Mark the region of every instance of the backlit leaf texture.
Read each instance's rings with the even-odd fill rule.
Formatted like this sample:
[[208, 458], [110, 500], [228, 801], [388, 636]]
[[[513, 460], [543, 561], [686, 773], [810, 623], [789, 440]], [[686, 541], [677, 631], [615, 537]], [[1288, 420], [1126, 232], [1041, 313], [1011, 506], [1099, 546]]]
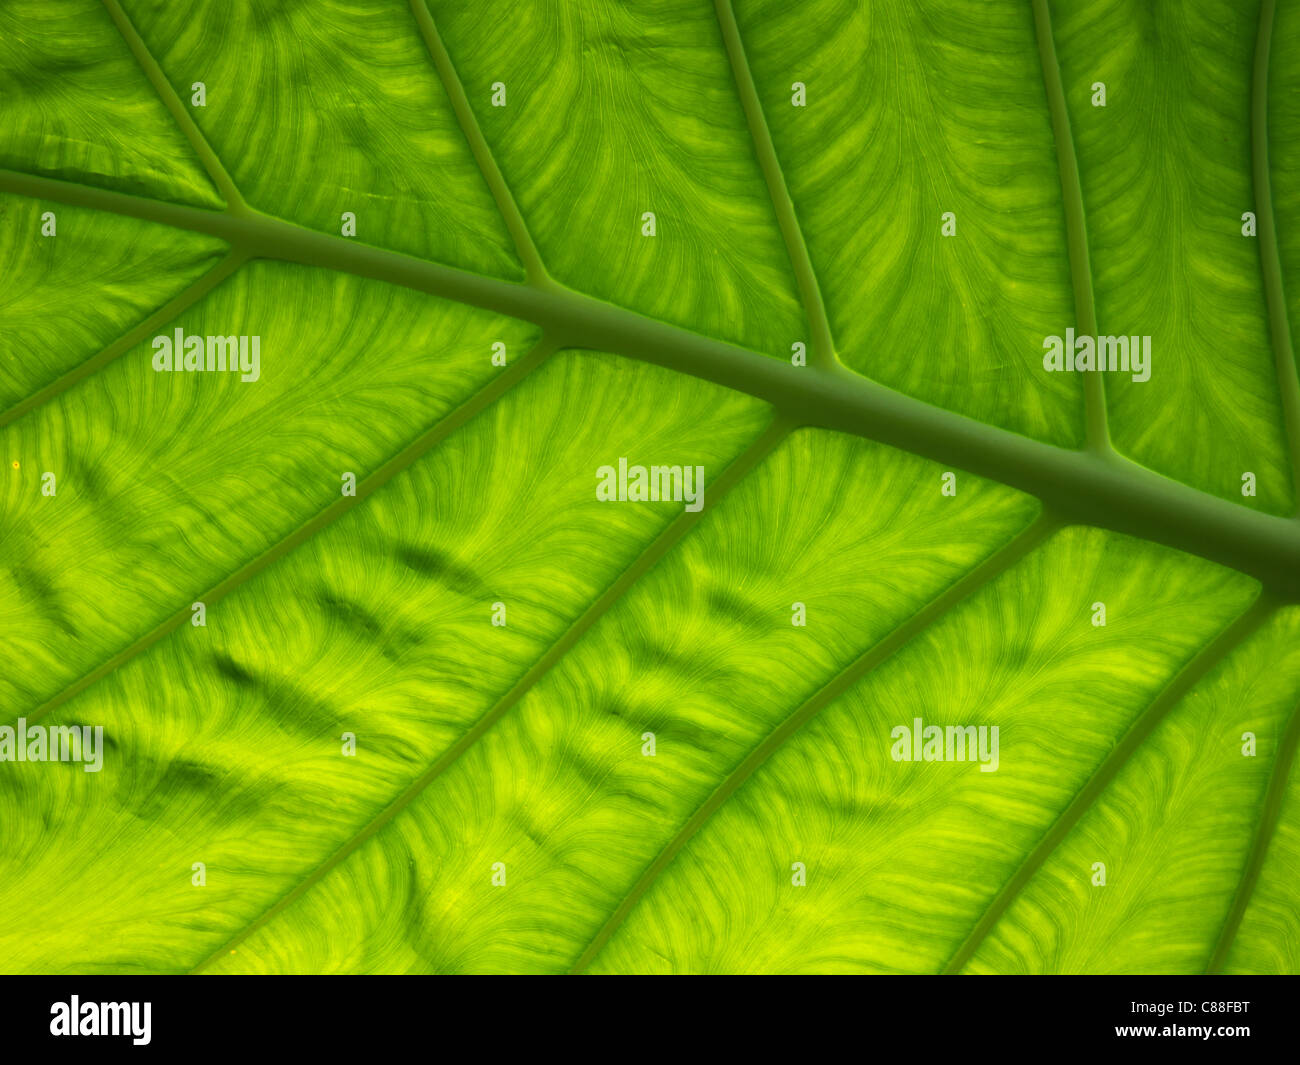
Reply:
[[[15, 758], [0, 740], [0, 970], [24, 973], [1282, 973], [1300, 968], [1300, 538], [1296, 486], [1300, 401], [1291, 325], [1300, 291], [1300, 17], [1294, 4], [1244, 0], [670, 0], [0, 0], [0, 729], [103, 728], [102, 764]], [[1151, 375], [1045, 371], [1045, 338], [1150, 335]], [[259, 337], [258, 373], [156, 371], [154, 338]], [[701, 498], [602, 499], [602, 469], [621, 464], [703, 469]], [[904, 758], [897, 737], [928, 726], [999, 738], [996, 756]]]

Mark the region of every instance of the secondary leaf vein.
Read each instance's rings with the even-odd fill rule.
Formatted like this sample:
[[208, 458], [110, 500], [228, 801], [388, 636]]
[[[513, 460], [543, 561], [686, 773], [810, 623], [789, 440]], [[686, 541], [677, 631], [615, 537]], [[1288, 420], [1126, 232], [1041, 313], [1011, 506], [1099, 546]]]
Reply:
[[1272, 343], [1296, 501], [1296, 514], [1300, 515], [1300, 433], [1300, 385], [1285, 297], [1269, 166], [1268, 119], [1268, 84], [1272, 26], [1274, 20], [1275, 0], [1262, 0], [1253, 69], [1251, 113], [1252, 166], [1260, 257]]
[[576, 974], [584, 971], [683, 847], [741, 785], [796, 732], [818, 712], [961, 601], [973, 594], [1035, 549], [1063, 524], [1051, 513], [1044, 513], [1032, 524], [833, 677], [777, 726], [722, 782], [645, 869], [576, 962], [571, 972]]
[[[684, 512], [674, 519], [578, 618], [533, 666], [479, 720], [373, 819], [262, 914], [198, 964], [191, 972], [200, 973], [300, 898], [359, 847], [383, 829], [515, 705], [559, 661], [584, 634], [620, 600], [628, 589], [684, 537], [702, 519], [704, 511]], [[710, 488], [715, 505], [787, 436], [793, 426], [779, 417], [732, 462]]]
[[424, 0], [410, 0], [410, 6], [420, 32], [462, 131], [513, 241], [529, 282], [544, 283], [548, 275], [521, 213], [477, 121], [462, 82], [440, 36]]
[[[355, 496], [342, 496], [212, 588], [198, 594], [195, 599], [210, 607], [369, 497], [451, 433], [497, 399], [535, 369], [555, 350], [555, 346], [544, 338], [523, 358], [504, 370], [487, 385], [428, 429], [357, 484]], [[26, 715], [28, 723], [35, 723], [185, 624], [192, 614], [187, 604], [133, 643], [71, 684]]]
[[812, 363], [829, 367], [836, 358], [827, 315], [819, 285], [755, 85], [735, 16], [730, 0], [715, 0], [715, 9], [738, 93], [754, 147], [792, 267], [811, 332], [809, 343]]
[[1265, 798], [1246, 862], [1228, 914], [1207, 967], [1207, 972], [1215, 973], [1222, 971], [1252, 897], [1277, 826], [1300, 739], [1300, 705], [1291, 714], [1276, 754]]
[[1050, 855], [1068, 834], [1173, 706], [1207, 674], [1261, 625], [1277, 607], [1276, 601], [1262, 593], [1250, 608], [1197, 653], [1164, 687], [1133, 723], [1118, 743], [1085, 782], [1073, 799], [992, 900], [971, 931], [941, 971], [948, 974], [960, 972], [974, 955], [991, 930]]
[[[1077, 325], [1080, 335], [1097, 336], [1097, 326], [1084, 203], [1076, 154], [1058, 59], [1056, 54], [1047, 0], [1032, 0], [1037, 42], [1056, 148], [1066, 226], [1067, 244]], [[1087, 448], [1103, 453], [1111, 450], [1104, 387], [1100, 373], [1084, 375], [1084, 389]]]
[[242, 266], [249, 256], [241, 250], [233, 248], [214, 266], [156, 311], [86, 361], [0, 414], [0, 429], [69, 389], [125, 353], [196, 303]]
[[102, 0], [107, 11], [150, 83], [188, 141], [231, 211], [240, 212], [246, 207], [242, 196], [217, 155], [206, 140], [159, 65], [132, 24], [117, 0]]

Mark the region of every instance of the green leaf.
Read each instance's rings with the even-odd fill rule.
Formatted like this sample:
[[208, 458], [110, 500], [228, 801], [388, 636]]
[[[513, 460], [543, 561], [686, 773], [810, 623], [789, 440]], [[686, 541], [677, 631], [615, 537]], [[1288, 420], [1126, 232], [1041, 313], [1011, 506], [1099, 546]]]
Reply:
[[[1290, 326], [1300, 285], [1300, 12], [1269, 0], [878, 2], [744, 0], [529, 2], [17, 1], [0, 9], [0, 307], [0, 907], [0, 967], [13, 972], [1300, 972], [1300, 534], [1300, 391]], [[1152, 338], [1151, 374], [1046, 372], [1044, 338], [1080, 334]], [[259, 362], [225, 370], [159, 370], [159, 342], [180, 337], [258, 338]], [[620, 465], [681, 467], [675, 498], [608, 499]], [[26, 741], [71, 736], [90, 746], [61, 761]]]

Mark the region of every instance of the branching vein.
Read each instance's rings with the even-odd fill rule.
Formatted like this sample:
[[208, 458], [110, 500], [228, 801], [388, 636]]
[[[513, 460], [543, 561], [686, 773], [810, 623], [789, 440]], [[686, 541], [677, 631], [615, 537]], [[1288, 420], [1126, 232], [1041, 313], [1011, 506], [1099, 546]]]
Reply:
[[[357, 484], [355, 496], [342, 496], [215, 586], [199, 593], [194, 598], [210, 607], [296, 548], [325, 527], [370, 497], [377, 490], [503, 394], [538, 366], [555, 349], [545, 337], [524, 357], [501, 372], [492, 382], [435, 424]], [[190, 617], [190, 606], [186, 605], [133, 643], [26, 715], [28, 722], [35, 723], [182, 626]]]
[[[602, 617], [620, 601], [629, 588], [692, 529], [703, 516], [703, 511], [682, 513], [658, 535], [505, 695], [380, 813], [266, 911], [197, 965], [192, 973], [203, 972], [297, 900], [366, 841], [383, 829], [519, 701], [570, 649]], [[715, 504], [768, 455], [789, 434], [791, 426], [779, 418], [727, 467], [710, 489]]]
[[659, 876], [681, 850], [726, 800], [804, 724], [949, 610], [987, 584], [1043, 543], [1062, 523], [1046, 513], [1018, 535], [854, 661], [797, 708], [734, 769], [648, 865], [573, 966], [572, 973], [584, 972]]
[[1255, 631], [1278, 606], [1268, 596], [1260, 596], [1251, 608], [1225, 629], [1177, 673], [1136, 720], [1118, 743], [1087, 780], [1072, 800], [990, 903], [967, 937], [944, 967], [946, 973], [959, 973], [971, 959], [998, 921], [1045, 862], [1173, 706], [1207, 674]]
[[411, 9], [431, 58], [463, 133], [514, 243], [528, 280], [537, 283], [545, 281], [547, 276], [543, 263], [512, 194], [499, 168], [477, 121], [460, 78], [438, 32], [425, 0], [410, 0]]
[[[1080, 335], [1097, 336], [1097, 327], [1094, 294], [1081, 182], [1059, 65], [1055, 49], [1047, 0], [1032, 0], [1038, 47], [1057, 151], [1077, 328]], [[1084, 374], [1084, 389], [1087, 445], [1090, 450], [1103, 453], [1111, 451], [1103, 380], [1099, 373]]]
[[1234, 898], [1207, 968], [1208, 973], [1221, 972], [1225, 965], [1246, 910], [1250, 903], [1278, 823], [1300, 739], [1300, 705], [1293, 710], [1277, 750], [1266, 794], [1251, 845]]
[[1252, 164], [1259, 247], [1271, 336], [1293, 481], [1297, 499], [1297, 515], [1300, 516], [1300, 386], [1285, 298], [1269, 167], [1268, 116], [1268, 92], [1269, 62], [1275, 0], [1261, 2], [1252, 83], [1251, 121]]
[[187, 139], [231, 211], [238, 212], [246, 209], [243, 198], [215, 152], [206, 140], [159, 65], [128, 18], [117, 0], [103, 0], [104, 6], [157, 94]]
[[[117, 0], [102, 2], [144, 73], [228, 205], [224, 212], [208, 211], [1, 170], [0, 191], [47, 198], [211, 234], [228, 241], [232, 250], [218, 265], [93, 358], [0, 415], [2, 428], [97, 371], [190, 306], [254, 256], [278, 259], [374, 278], [534, 322], [543, 328], [543, 342], [359, 483], [354, 497], [342, 497], [199, 597], [211, 606], [364, 500], [533, 371], [560, 346], [594, 347], [693, 374], [769, 401], [779, 413], [772, 426], [728, 467], [713, 489], [714, 499], [736, 485], [798, 424], [851, 432], [952, 464], [1032, 493], [1045, 502], [1046, 515], [939, 596], [802, 703], [730, 773], [645, 869], [578, 959], [574, 971], [585, 970], [678, 853], [738, 788], [808, 720], [939, 617], [1025, 556], [1064, 522], [1077, 521], [1142, 536], [1231, 566], [1263, 580], [1268, 593], [1202, 650], [1163, 688], [1000, 890], [944, 968], [961, 971], [1041, 866], [1179, 699], [1263, 622], [1279, 601], [1300, 601], [1300, 533], [1292, 523], [1219, 500], [1118, 458], [1111, 450], [1101, 377], [1085, 376], [1087, 450], [1075, 453], [1033, 441], [900, 395], [844, 370], [837, 362], [824, 302], [747, 59], [731, 0], [714, 2], [738, 94], [810, 326], [811, 365], [804, 369], [650, 319], [564, 288], [549, 279], [521, 213], [483, 135], [459, 77], [424, 0], [409, 0], [414, 19], [467, 141], [524, 265], [528, 284], [517, 285], [320, 234], [250, 208]], [[302, 896], [410, 804], [529, 691], [701, 517], [688, 511], [675, 519], [484, 716], [360, 831], [194, 970], [206, 969]], [[1268, 166], [1267, 103], [1269, 48], [1276, 0], [1262, 0], [1252, 94], [1252, 156], [1263, 277], [1292, 467], [1300, 477], [1300, 388], [1285, 301]], [[1082, 188], [1046, 0], [1031, 0], [1058, 158], [1076, 317], [1081, 334], [1096, 335], [1097, 323]], [[1222, 968], [1259, 877], [1300, 740], [1300, 708], [1295, 710], [1279, 747], [1261, 816], [1235, 897], [1210, 962], [1211, 971]], [[35, 723], [186, 623], [188, 606], [26, 715]]]
[[758, 95], [730, 0], [715, 0], [716, 12], [738, 94], [783, 239], [785, 243], [811, 333], [809, 347], [812, 364], [824, 367], [835, 362], [833, 341], [821, 291]]
[[254, 256], [342, 271], [403, 286], [539, 324], [557, 345], [606, 351], [712, 381], [770, 402], [795, 424], [832, 429], [878, 441], [1033, 494], [1068, 520], [1129, 534], [1195, 554], [1256, 577], [1281, 598], [1300, 602], [1300, 524], [1291, 519], [1273, 516], [1210, 495], [1111, 454], [1062, 449], [928, 404], [863, 378], [839, 365], [801, 367], [647, 317], [551, 282], [545, 287], [507, 282], [322, 233], [251, 210], [240, 215], [194, 208], [0, 169], [0, 191], [109, 211], [218, 236]]
[[0, 429], [66, 391], [137, 345], [191, 307], [247, 262], [247, 255], [239, 249], [232, 249], [214, 267], [197, 279], [160, 308], [86, 361], [0, 414]]

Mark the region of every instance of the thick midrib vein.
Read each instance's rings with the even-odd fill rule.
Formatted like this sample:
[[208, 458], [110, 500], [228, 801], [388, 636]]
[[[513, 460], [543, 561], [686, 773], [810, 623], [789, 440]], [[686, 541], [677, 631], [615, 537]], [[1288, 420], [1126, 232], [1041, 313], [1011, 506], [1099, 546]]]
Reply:
[[1292, 711], [1276, 753], [1265, 798], [1251, 846], [1234, 898], [1207, 968], [1208, 973], [1219, 973], [1225, 965], [1246, 910], [1251, 900], [1265, 861], [1270, 843], [1276, 830], [1300, 739], [1300, 705]]
[[[196, 973], [225, 954], [292, 903], [396, 816], [521, 698], [628, 589], [702, 519], [702, 511], [687, 511], [672, 521], [507, 694], [486, 715], [373, 820], [263, 914], [196, 967]], [[204, 604], [214, 604], [366, 498], [537, 367], [556, 349], [545, 338], [524, 358], [357, 485], [354, 496], [342, 498], [202, 596]], [[519, 252], [530, 285], [544, 285], [549, 279], [526, 226], [475, 119], [467, 97], [423, 0], [411, 0], [412, 11], [464, 134]], [[211, 273], [100, 354], [10, 412], [14, 418], [91, 374], [153, 330], [155, 318], [169, 310], [180, 313], [250, 258], [245, 241], [234, 240], [227, 258]], [[161, 70], [115, 0], [103, 0], [156, 90], [180, 123], [228, 202], [227, 214], [245, 215], [250, 212], [230, 178], [172, 91]], [[189, 611], [185, 608], [32, 713], [33, 723], [184, 624]], [[717, 502], [788, 435], [793, 426], [779, 413], [765, 432], [734, 460], [712, 486], [712, 498]]]
[[1259, 627], [1278, 605], [1271, 597], [1261, 594], [1250, 608], [1197, 653], [1163, 688], [1083, 785], [1072, 800], [990, 903], [969, 934], [942, 970], [946, 973], [959, 973], [974, 955], [989, 933], [1038, 870], [1174, 705], [1212, 669]]
[[[355, 496], [342, 496], [217, 584], [195, 597], [209, 608], [363, 501], [446, 437], [497, 399], [538, 366], [556, 349], [544, 337], [526, 356], [505, 369], [487, 385], [437, 422], [357, 484]], [[191, 608], [187, 605], [96, 668], [85, 674], [26, 715], [28, 723], [35, 723], [185, 624], [191, 617]]]
[[317, 232], [254, 212], [239, 216], [150, 200], [47, 178], [0, 170], [0, 190], [118, 213], [218, 236], [253, 256], [327, 268], [381, 280], [537, 323], [561, 346], [604, 350], [709, 380], [769, 402], [796, 424], [832, 429], [875, 440], [1029, 492], [1069, 520], [1134, 535], [1204, 557], [1257, 577], [1281, 598], [1300, 602], [1300, 523], [1213, 497], [1115, 456], [1058, 448], [939, 408], [891, 390], [842, 368], [799, 367], [617, 307], [552, 282], [517, 285]]
[[[521, 699], [569, 651], [576, 642], [620, 600], [627, 590], [685, 536], [704, 517], [702, 511], [684, 512], [674, 519], [576, 620], [507, 693], [400, 794], [373, 819], [264, 912], [200, 962], [191, 972], [199, 973], [226, 955], [303, 895], [359, 847], [383, 829]], [[789, 434], [793, 426], [779, 417], [730, 464], [710, 487], [713, 507]]]
[[1268, 86], [1271, 38], [1276, 0], [1262, 0], [1253, 68], [1251, 114], [1252, 169], [1261, 267], [1265, 290], [1271, 337], [1293, 480], [1296, 486], [1297, 512], [1300, 516], [1300, 373], [1297, 368], [1285, 298], [1269, 168], [1268, 111]]
[[828, 367], [835, 362], [834, 345], [820, 288], [762, 107], [730, 0], [715, 0], [715, 8], [737, 91], [781, 234], [785, 243], [811, 333], [809, 343], [811, 360], [815, 365]]
[[[1037, 42], [1056, 149], [1066, 227], [1067, 245], [1077, 326], [1080, 335], [1096, 336], [1097, 332], [1094, 294], [1081, 182], [1069, 116], [1051, 24], [1048, 0], [1032, 0]], [[1084, 391], [1086, 423], [1086, 446], [1093, 451], [1106, 452], [1111, 451], [1104, 386], [1101, 374], [1084, 374]]]
[[824, 708], [953, 607], [995, 579], [1049, 537], [1062, 523], [1046, 511], [1032, 524], [843, 669], [780, 723], [722, 782], [643, 871], [606, 923], [600, 928], [571, 970], [575, 974], [585, 971], [648, 890], [686, 844], [737, 789], [793, 735]]
[[[432, 426], [358, 485], [353, 496], [340, 498], [199, 597], [207, 606], [217, 602], [360, 502], [537, 367], [556, 347], [543, 340], [522, 360]], [[512, 236], [531, 284], [547, 279], [534, 244], [475, 119], [462, 85], [422, 0], [411, 0], [412, 12], [472, 153]], [[246, 241], [228, 238], [229, 252], [218, 265], [155, 312], [90, 359], [0, 415], [0, 428], [73, 386], [126, 352], [159, 327], [195, 303], [253, 257]], [[102, 0], [104, 7], [162, 103], [166, 106], [227, 203], [223, 215], [237, 217], [254, 215], [245, 200], [117, 0]], [[190, 608], [183, 608], [29, 713], [29, 721], [37, 721], [184, 624]]]
[[[263, 914], [196, 967], [195, 973], [228, 952], [301, 896], [334, 867], [396, 816], [521, 698], [621, 596], [702, 518], [702, 511], [687, 511], [671, 522], [512, 689], [487, 714], [372, 821]], [[536, 368], [556, 349], [544, 334], [543, 340], [525, 357], [361, 482], [352, 497], [343, 497], [203, 595], [202, 602], [213, 605], [371, 494]], [[546, 285], [550, 282], [528, 230], [473, 115], [467, 97], [423, 0], [411, 0], [412, 12], [467, 140], [519, 252], [530, 286]], [[247, 240], [230, 239], [230, 252], [214, 270], [82, 366], [20, 403], [0, 423], [0, 427], [108, 364], [153, 330], [162, 315], [182, 312], [251, 258]], [[154, 87], [177, 120], [227, 201], [226, 215], [243, 217], [252, 214], [219, 160], [178, 100], [161, 70], [115, 0], [103, 2]], [[31, 713], [34, 723], [184, 624], [189, 612], [186, 607]], [[793, 425], [778, 413], [766, 431], [726, 468], [711, 488], [715, 504], [790, 433]]]
[[[639, 879], [574, 968], [585, 968], [665, 866], [716, 809], [807, 720], [861, 676], [902, 646], [935, 617], [991, 579], [1043, 540], [1060, 523], [1045, 517], [868, 652], [788, 717], [720, 786]], [[687, 512], [672, 523], [502, 700], [375, 819], [252, 924], [198, 966], [196, 973], [279, 914], [365, 841], [377, 833], [503, 714], [680, 538], [700, 517]], [[1172, 704], [1273, 609], [1264, 599], [1207, 647], [1162, 692], [1093, 776], [991, 905], [949, 964], [950, 971], [960, 970], [1009, 903]], [[742, 104], [812, 330], [813, 370], [838, 370], [823, 301], [756, 91], [730, 0], [714, 1]], [[581, 296], [549, 281], [527, 229], [474, 117], [458, 76], [423, 0], [411, 0], [411, 9], [467, 140], [526, 268], [529, 288], [559, 298], [586, 300], [588, 313], [576, 315], [583, 339], [589, 338], [597, 307], [615, 311], [632, 339], [657, 327], [685, 333]], [[1257, 195], [1262, 188], [1268, 241], [1260, 243], [1293, 469], [1300, 475], [1300, 390], [1286, 320], [1271, 200], [1268, 190], [1266, 113], [1268, 42], [1274, 1], [1263, 0], [1252, 112]], [[1077, 317], [1084, 333], [1097, 333], [1082, 194], [1046, 0], [1033, 0], [1041, 61], [1052, 114], [1067, 219], [1067, 231]], [[544, 360], [556, 346], [546, 342], [358, 485], [356, 497], [340, 500], [206, 594], [205, 602], [215, 602], [359, 502]], [[228, 205], [225, 218], [300, 229], [251, 211], [116, 0], [102, 0], [144, 72], [196, 152]], [[130, 336], [147, 334], [154, 320], [178, 303], [183, 309], [256, 254], [279, 257], [250, 238], [249, 227], [230, 241], [232, 252], [209, 274], [86, 364], [8, 411], [1, 426], [87, 376], [132, 346]], [[1292, 718], [1248, 865], [1214, 959], [1225, 957], [1262, 863], [1281, 800], [1277, 776], [1282, 788], [1295, 748], [1300, 711]], [[800, 421], [798, 404], [775, 404], [781, 413], [768, 431], [725, 471], [713, 492], [724, 495]], [[1135, 481], [1137, 466], [1120, 466], [1110, 452], [1103, 390], [1099, 376], [1085, 378], [1089, 450], [1101, 453], [1112, 473], [1124, 469]], [[33, 713], [34, 721], [184, 623], [188, 609], [172, 618]], [[877, 398], [913, 406], [911, 413], [932, 419], [946, 413], [881, 389]], [[475, 276], [443, 268], [444, 279], [465, 283]], [[1281, 537], [1284, 587], [1287, 558], [1296, 548]], [[732, 362], [741, 349], [704, 341], [727, 352]], [[851, 376], [860, 389], [881, 387]], [[621, 354], [647, 359], [645, 352], [621, 350]], [[389, 267], [406, 257], [390, 255]], [[1052, 498], [1037, 492], [1046, 505]]]

